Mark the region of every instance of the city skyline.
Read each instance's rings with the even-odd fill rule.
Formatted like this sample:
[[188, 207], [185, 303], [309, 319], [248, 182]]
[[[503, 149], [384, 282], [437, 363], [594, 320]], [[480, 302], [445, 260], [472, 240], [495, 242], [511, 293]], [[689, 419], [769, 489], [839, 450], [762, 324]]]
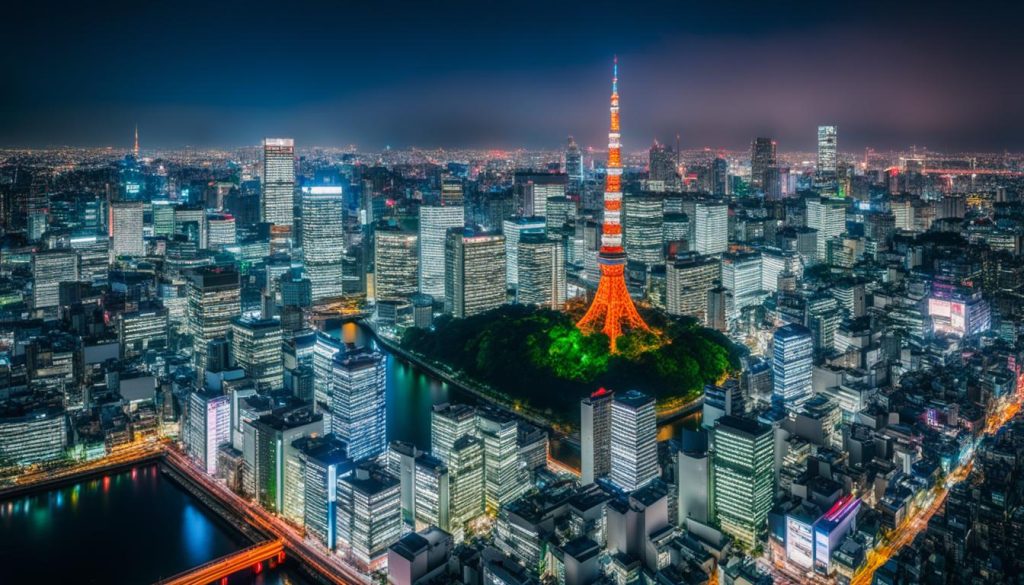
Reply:
[[[99, 11], [67, 6], [62, 21], [53, 21], [37, 6], [16, 6], [11, 44], [38, 47], [25, 55], [14, 51], [0, 58], [9, 74], [9, 89], [0, 99], [0, 143], [6, 146], [131, 145], [135, 124], [139, 124], [143, 148], [257, 143], [263, 136], [292, 136], [301, 144], [448, 147], [552, 147], [573, 134], [583, 146], [602, 144], [600, 119], [608, 58], [617, 53], [622, 61], [627, 151], [680, 135], [683, 147], [740, 148], [754, 136], [775, 136], [782, 150], [811, 150], [816, 125], [835, 124], [843, 136], [840, 149], [894, 149], [915, 144], [932, 148], [995, 151], [1024, 149], [1024, 117], [1015, 102], [1023, 83], [1009, 73], [1024, 51], [1011, 26], [1013, 9], [1001, 19], [983, 5], [865, 2], [855, 8], [825, 8], [801, 1], [781, 11], [746, 0], [720, 10], [642, 2], [626, 6], [577, 4], [484, 14], [458, 2], [433, 10], [407, 3], [392, 8], [356, 7], [345, 13], [326, 3], [308, 2], [292, 10], [261, 2], [244, 11], [229, 4], [166, 12], [148, 6], [114, 9], [115, 18], [98, 18]], [[225, 22], [231, 26], [209, 27], [206, 22]]]

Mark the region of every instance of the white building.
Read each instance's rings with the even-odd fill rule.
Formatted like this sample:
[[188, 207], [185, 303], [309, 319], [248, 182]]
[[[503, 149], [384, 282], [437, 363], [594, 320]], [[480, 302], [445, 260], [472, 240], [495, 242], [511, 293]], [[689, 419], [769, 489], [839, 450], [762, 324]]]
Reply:
[[655, 405], [654, 398], [634, 389], [615, 396], [611, 409], [611, 467], [610, 480], [622, 490], [629, 492], [642, 488], [660, 475], [657, 454], [657, 435]]
[[419, 264], [419, 292], [431, 295], [439, 299], [445, 296], [445, 253], [447, 233], [450, 228], [462, 228], [465, 223], [463, 206], [421, 206], [419, 210], [420, 215], [418, 244]]

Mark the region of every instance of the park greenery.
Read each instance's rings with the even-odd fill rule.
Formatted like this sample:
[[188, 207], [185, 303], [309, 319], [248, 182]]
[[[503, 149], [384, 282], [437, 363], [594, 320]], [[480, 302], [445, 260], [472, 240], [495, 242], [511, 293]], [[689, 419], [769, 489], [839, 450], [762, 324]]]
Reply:
[[523, 305], [507, 305], [491, 311], [463, 319], [441, 317], [432, 330], [408, 329], [401, 342], [404, 348], [476, 381], [489, 385], [509, 398], [555, 419], [571, 422], [578, 420], [579, 399], [602, 387], [616, 390], [637, 389], [655, 396], [662, 406], [698, 397], [706, 384], [718, 382], [738, 369], [741, 349], [718, 332], [698, 325], [694, 319], [669, 317], [660, 312], [644, 311], [644, 317], [652, 330], [629, 332], [618, 340], [618, 352], [610, 354], [608, 337], [599, 332], [586, 334], [576, 328], [573, 317], [567, 313]]

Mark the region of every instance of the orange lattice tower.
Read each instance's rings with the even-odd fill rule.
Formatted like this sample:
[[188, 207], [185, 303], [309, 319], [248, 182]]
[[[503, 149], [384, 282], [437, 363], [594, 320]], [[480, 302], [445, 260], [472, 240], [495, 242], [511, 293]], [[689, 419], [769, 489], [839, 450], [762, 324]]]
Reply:
[[609, 338], [612, 352], [616, 350], [616, 339], [622, 335], [624, 327], [639, 329], [648, 329], [634, 305], [626, 286], [625, 275], [626, 255], [622, 246], [622, 234], [621, 217], [622, 201], [621, 176], [622, 172], [619, 115], [619, 99], [617, 89], [617, 57], [614, 62], [610, 114], [610, 125], [607, 170], [603, 202], [604, 212], [600, 251], [598, 260], [601, 275], [597, 291], [587, 312], [576, 326], [584, 331], [602, 330]]

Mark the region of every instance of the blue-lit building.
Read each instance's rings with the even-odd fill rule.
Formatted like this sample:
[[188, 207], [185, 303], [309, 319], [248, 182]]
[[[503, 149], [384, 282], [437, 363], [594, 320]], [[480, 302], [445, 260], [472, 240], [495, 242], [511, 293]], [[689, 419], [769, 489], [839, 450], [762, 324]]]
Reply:
[[810, 330], [800, 324], [789, 324], [778, 329], [774, 335], [773, 356], [773, 402], [789, 409], [796, 409], [812, 396], [813, 339]]
[[376, 457], [387, 450], [385, 397], [386, 379], [386, 358], [383, 353], [364, 349], [338, 353], [334, 358], [332, 368], [331, 431], [348, 444], [348, 455], [353, 461]]

